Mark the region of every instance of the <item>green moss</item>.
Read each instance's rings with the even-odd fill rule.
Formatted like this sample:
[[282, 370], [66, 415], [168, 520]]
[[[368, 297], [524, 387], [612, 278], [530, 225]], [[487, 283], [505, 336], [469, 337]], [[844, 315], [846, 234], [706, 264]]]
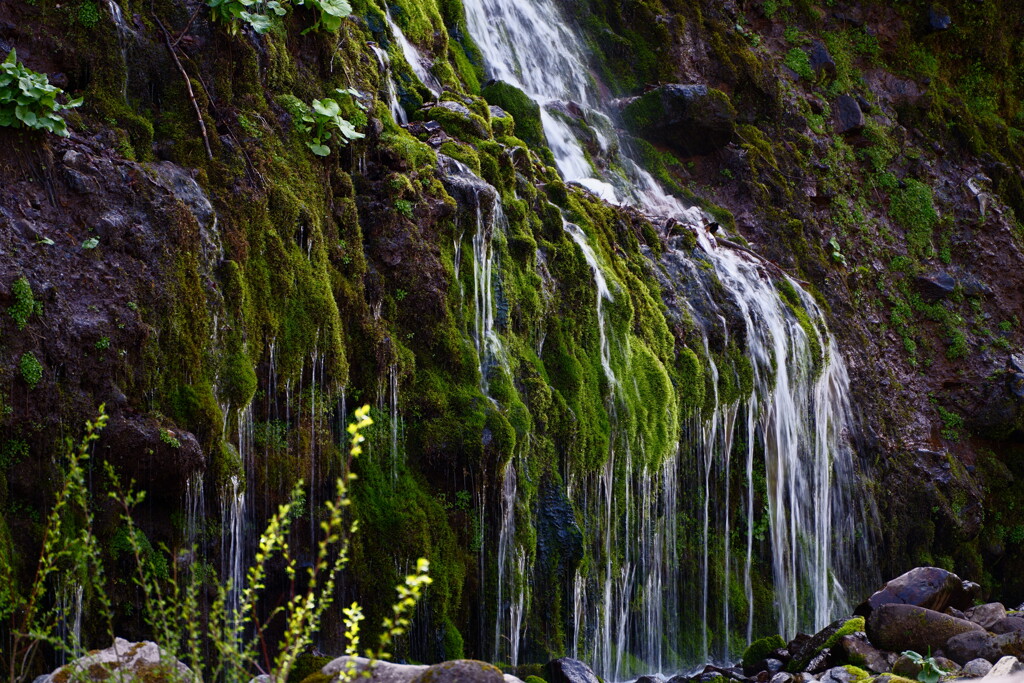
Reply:
[[42, 303], [35, 299], [31, 285], [26, 277], [21, 276], [11, 284], [11, 294], [14, 300], [13, 304], [8, 310], [18, 330], [23, 330], [26, 326], [30, 317], [33, 315], [42, 316]]
[[489, 103], [500, 107], [511, 115], [515, 121], [515, 130], [518, 137], [534, 148], [547, 147], [547, 142], [540, 119], [540, 106], [516, 87], [502, 81], [497, 81], [483, 88], [480, 93]]
[[808, 54], [802, 49], [798, 47], [794, 47], [787, 52], [784, 58], [784, 64], [788, 67], [804, 80], [810, 81], [814, 80], [814, 74]]
[[782, 637], [777, 634], [773, 634], [756, 640], [751, 643], [744, 652], [742, 658], [742, 663], [745, 668], [752, 668], [765, 659], [776, 649], [785, 648], [786, 644]]
[[43, 366], [32, 352], [25, 352], [20, 358], [18, 365], [21, 376], [30, 389], [34, 389], [41, 380], [43, 375]]
[[932, 255], [932, 236], [939, 219], [933, 203], [933, 195], [931, 187], [915, 179], [907, 179], [904, 188], [896, 191], [891, 198], [889, 212], [894, 221], [905, 229], [908, 251], [915, 257], [926, 258]]

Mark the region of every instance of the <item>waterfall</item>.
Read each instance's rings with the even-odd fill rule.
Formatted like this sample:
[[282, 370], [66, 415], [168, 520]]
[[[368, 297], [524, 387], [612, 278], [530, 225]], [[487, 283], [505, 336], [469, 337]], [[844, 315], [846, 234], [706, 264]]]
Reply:
[[404, 109], [398, 101], [397, 90], [391, 68], [390, 58], [385, 50], [380, 46], [374, 43], [369, 43], [370, 47], [377, 59], [384, 77], [386, 86], [385, 93], [389, 108], [396, 123], [404, 124], [408, 124], [408, 116]]
[[232, 475], [228, 485], [223, 492], [221, 501], [222, 515], [222, 528], [221, 548], [222, 568], [221, 575], [228, 583], [227, 612], [236, 630], [239, 613], [239, 601], [243, 586], [245, 539], [244, 513], [246, 502], [245, 492], [237, 475]]
[[[609, 453], [602, 472], [594, 478], [566, 476], [568, 495], [584, 515], [595, 561], [588, 576], [578, 570], [572, 585], [572, 654], [589, 659], [599, 675], [615, 680], [637, 672], [624, 662], [626, 653], [640, 658], [651, 671], [681, 666], [685, 658], [727, 661], [737, 656], [731, 645], [734, 636], [750, 640], [767, 615], [755, 614], [755, 526], [758, 522], [756, 483], [763, 466], [777, 629], [785, 635], [822, 626], [844, 606], [835, 541], [848, 529], [851, 539], [855, 515], [847, 493], [856, 473], [846, 433], [849, 428], [848, 381], [842, 360], [815, 301], [785, 275], [768, 268], [749, 255], [721, 245], [702, 228], [712, 219], [665, 193], [650, 176], [620, 151], [612, 164], [626, 173], [605, 172], [589, 159], [567, 122], [565, 101], [580, 105], [582, 123], [594, 129], [604, 153], [624, 148], [601, 131], [613, 130], [600, 106], [583, 43], [550, 0], [466, 0], [468, 28], [482, 52], [489, 77], [513, 83], [541, 105], [541, 121], [560, 174], [608, 201], [634, 204], [649, 214], [669, 215], [698, 235], [698, 249], [677, 247], [652, 264], [667, 291], [680, 290], [682, 300], [701, 299], [687, 313], [704, 328], [704, 347], [713, 395], [710, 407], [684, 427], [678, 455], [656, 472], [634, 467], [633, 456], [615, 434], [616, 394], [629, 371], [613, 363], [613, 339], [605, 305], [614, 300], [596, 254], [580, 227], [565, 221], [565, 230], [579, 247], [594, 275], [601, 364], [610, 388], [607, 405], [613, 426]], [[679, 619], [683, 576], [676, 555], [676, 517], [697, 500], [702, 549], [697, 580], [701, 619], [698, 651], [684, 650]], [[731, 344], [744, 349], [754, 377], [749, 393], [724, 404], [718, 395], [719, 382], [739, 379], [721, 376], [712, 352], [720, 353]], [[685, 481], [679, 462], [695, 462], [698, 476]], [[733, 543], [737, 523], [745, 525], [745, 543]], [[784, 285], [798, 300], [784, 301], [778, 287]], [[706, 339], [713, 330], [720, 343], [712, 350]], [[731, 600], [734, 584], [744, 600]], [[737, 311], [742, 323], [729, 322]]]
[[430, 72], [426, 60], [419, 51], [408, 39], [398, 25], [394, 21], [390, 11], [390, 6], [385, 3], [386, 18], [395, 40], [399, 45], [406, 61], [416, 76], [436, 97], [442, 90], [440, 83]]

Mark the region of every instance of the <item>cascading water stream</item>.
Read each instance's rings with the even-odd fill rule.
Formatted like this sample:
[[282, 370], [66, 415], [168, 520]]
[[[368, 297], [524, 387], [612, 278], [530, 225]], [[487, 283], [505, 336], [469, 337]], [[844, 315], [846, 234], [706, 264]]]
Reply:
[[429, 70], [427, 61], [415, 46], [410, 42], [401, 29], [395, 22], [390, 11], [390, 5], [385, 4], [386, 18], [395, 40], [401, 49], [405, 59], [414, 73], [421, 82], [425, 86], [436, 96], [442, 91], [441, 85]]
[[[843, 600], [832, 564], [840, 554], [832, 544], [838, 518], [853, 520], [836, 477], [854, 477], [851, 452], [845, 441], [848, 384], [842, 362], [815, 303], [789, 280], [817, 333], [820, 345], [811, 343], [798, 320], [756, 260], [720, 246], [702, 228], [710, 220], [697, 208], [687, 208], [666, 193], [627, 156], [617, 158], [629, 179], [603, 174], [589, 161], [562, 112], [566, 101], [578, 103], [589, 126], [601, 130], [607, 120], [595, 98], [584, 45], [550, 1], [466, 0], [468, 27], [484, 56], [488, 76], [514, 84], [540, 103], [542, 125], [561, 174], [614, 203], [622, 197], [651, 214], [668, 215], [699, 233], [700, 250], [744, 319], [746, 346], [756, 376], [752, 393], [724, 406], [717, 400], [718, 370], [707, 347], [715, 399], [690, 438], [696, 453], [681, 452], [679, 458], [698, 456], [701, 466], [702, 527], [701, 612], [706, 625], [714, 618], [725, 632], [717, 634], [714, 657], [725, 661], [735, 655], [729, 645], [736, 605], [730, 601], [730, 581], [742, 581], [746, 618], [742, 628], [748, 641], [755, 633], [754, 554], [756, 443], [764, 448], [771, 545], [779, 630], [791, 636], [796, 628], [815, 628], [826, 622]], [[600, 675], [616, 679], [627, 673], [622, 666], [624, 652], [639, 653], [651, 667], [680, 666], [678, 654], [666, 656], [658, 646], [637, 641], [636, 632], [653, 641], [677, 624], [678, 597], [661, 611], [659, 589], [680, 579], [674, 567], [658, 575], [655, 565], [669, 561], [666, 545], [683, 497], [675, 492], [677, 472], [667, 465], [655, 482], [649, 472], [634, 473], [629, 450], [617, 453], [614, 436], [603, 476], [596, 482], [577, 481], [570, 472], [566, 489], [582, 510], [596, 509], [600, 527], [589, 531], [600, 535], [601, 577], [593, 587], [579, 571], [573, 580], [573, 654], [589, 657]], [[612, 298], [596, 256], [579, 227], [566, 222], [566, 230], [580, 248], [594, 273], [602, 369], [610, 385], [609, 412], [617, 411], [618, 374], [613, 364], [604, 304]], [[746, 439], [744, 454], [746, 544], [732, 544], [731, 506], [739, 495], [733, 487], [732, 451], [740, 429]], [[632, 499], [645, 499], [658, 489], [664, 498], [658, 525], [646, 516], [657, 513], [641, 505], [639, 522], [629, 519]], [[642, 629], [632, 624], [631, 605], [637, 590], [644, 591], [639, 609]], [[701, 626], [701, 656], [705, 661], [713, 656], [706, 628]], [[729, 336], [724, 314], [719, 312], [711, 324]], [[694, 265], [676, 266], [702, 281]], [[614, 482], [614, 472], [627, 472], [629, 481]], [[701, 294], [716, 308], [711, 286]], [[668, 258], [686, 260], [690, 255], [672, 251]], [[711, 581], [712, 561], [721, 562], [713, 572], [722, 579]], [[624, 147], [601, 140], [603, 150]], [[812, 597], [806, 607], [797, 599], [805, 593]], [[596, 602], [589, 598], [595, 588], [602, 597]], [[639, 524], [640, 549], [632, 530]], [[711, 596], [720, 601], [712, 613]]]
[[378, 60], [385, 82], [385, 92], [389, 109], [395, 121], [401, 124], [407, 124], [409, 120], [407, 114], [401, 105], [398, 100], [397, 89], [393, 77], [390, 58], [386, 50], [374, 43], [370, 43], [369, 46]]

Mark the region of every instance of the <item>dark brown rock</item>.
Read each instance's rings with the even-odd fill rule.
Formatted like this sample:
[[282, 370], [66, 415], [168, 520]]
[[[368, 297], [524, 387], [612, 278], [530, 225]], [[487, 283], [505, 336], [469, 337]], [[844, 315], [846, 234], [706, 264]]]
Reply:
[[876, 608], [866, 620], [867, 635], [872, 645], [881, 649], [898, 652], [906, 650], [921, 652], [934, 651], [944, 647], [947, 641], [952, 637], [968, 631], [985, 631], [977, 624], [928, 609], [908, 604], [885, 604]]
[[993, 623], [988, 630], [995, 634], [1003, 634], [1024, 631], [1024, 618], [1017, 616], [1008, 616]]
[[961, 665], [976, 659], [982, 659], [992, 662], [996, 661], [1000, 655], [994, 642], [995, 636], [982, 630], [963, 633], [952, 637], [947, 642], [944, 648], [946, 655]]
[[686, 85], [671, 84], [658, 87], [629, 102], [622, 111], [622, 119], [627, 129], [634, 134], [656, 144], [662, 144], [685, 155], [706, 154], [723, 147], [732, 139], [737, 113], [726, 94], [703, 85]]
[[843, 661], [875, 673], [883, 673], [889, 671], [892, 663], [885, 654], [870, 644], [863, 634], [850, 634], [840, 638], [833, 650], [833, 654], [838, 656]]
[[859, 132], [864, 128], [865, 122], [864, 116], [856, 99], [848, 95], [841, 95], [836, 101], [834, 111], [835, 128], [838, 133], [843, 134], [851, 134]]
[[933, 567], [918, 567], [890, 581], [855, 610], [855, 614], [869, 616], [874, 609], [887, 604], [900, 604], [913, 605], [940, 612], [951, 606], [961, 610], [969, 608], [973, 602], [974, 592], [969, 582], [963, 582], [958, 576], [944, 569]]

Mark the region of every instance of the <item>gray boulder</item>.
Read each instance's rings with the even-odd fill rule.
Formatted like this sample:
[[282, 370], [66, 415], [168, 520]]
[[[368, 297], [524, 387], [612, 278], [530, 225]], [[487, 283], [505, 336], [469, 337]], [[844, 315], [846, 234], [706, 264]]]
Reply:
[[549, 683], [601, 683], [595, 673], [582, 661], [568, 657], [549, 661], [545, 666], [545, 680]]
[[1000, 603], [989, 603], [970, 608], [964, 612], [965, 617], [969, 620], [980, 625], [987, 630], [991, 630], [994, 624], [1007, 617], [1005, 607]]
[[839, 666], [829, 669], [823, 673], [819, 679], [820, 683], [853, 683], [858, 680], [857, 676], [845, 666]]
[[1020, 631], [1024, 631], [1024, 617], [1016, 616], [1008, 616], [997, 621], [990, 626], [988, 630], [996, 634], [1002, 634]]
[[412, 683], [504, 683], [504, 676], [500, 669], [490, 664], [481, 661], [463, 659], [444, 662], [430, 666], [413, 680]]
[[876, 608], [885, 604], [904, 604], [917, 606], [940, 612], [951, 606], [959, 610], [965, 610], [972, 606], [979, 587], [972, 582], [964, 582], [956, 575], [944, 569], [933, 567], [920, 567], [911, 570], [889, 582], [855, 610], [856, 615], [867, 616]]
[[133, 681], [137, 680], [158, 681], [162, 683], [193, 682], [202, 680], [191, 669], [164, 651], [155, 643], [150, 641], [130, 642], [121, 638], [115, 638], [113, 645], [103, 650], [96, 650], [59, 668], [47, 676], [36, 679], [41, 683], [54, 683], [71, 680], [92, 680], [92, 672], [98, 670], [103, 671], [105, 679], [112, 681]]
[[984, 633], [983, 629], [974, 623], [932, 610], [908, 604], [884, 604], [873, 610], [866, 622], [866, 631], [871, 644], [880, 649], [898, 652], [910, 649], [920, 653], [942, 649], [952, 637], [968, 631], [979, 631]]
[[453, 683], [461, 681], [467, 683], [523, 683], [520, 679], [509, 674], [504, 674], [497, 668], [489, 664], [475, 660], [454, 660], [430, 666], [422, 665], [405, 665], [382, 661], [371, 662], [368, 658], [344, 656], [333, 660], [320, 669], [322, 674], [333, 679], [346, 672], [358, 676], [356, 680], [372, 683]]
[[999, 678], [1015, 676], [1019, 676], [1024, 673], [1024, 664], [1014, 656], [1006, 656], [1001, 658], [994, 664], [989, 672], [985, 677], [994, 679]]
[[1001, 656], [994, 643], [994, 636], [982, 630], [964, 633], [951, 637], [943, 648], [946, 655], [955, 661], [963, 665], [977, 659], [983, 659], [990, 662], [994, 662]]
[[993, 665], [987, 659], [979, 658], [967, 662], [963, 667], [960, 673], [961, 676], [967, 678], [979, 678], [988, 674]]
[[655, 144], [666, 146], [687, 156], [707, 154], [725, 146], [733, 137], [737, 113], [726, 93], [701, 85], [688, 85], [670, 84], [660, 86], [630, 101], [622, 111], [622, 121], [630, 132]]

